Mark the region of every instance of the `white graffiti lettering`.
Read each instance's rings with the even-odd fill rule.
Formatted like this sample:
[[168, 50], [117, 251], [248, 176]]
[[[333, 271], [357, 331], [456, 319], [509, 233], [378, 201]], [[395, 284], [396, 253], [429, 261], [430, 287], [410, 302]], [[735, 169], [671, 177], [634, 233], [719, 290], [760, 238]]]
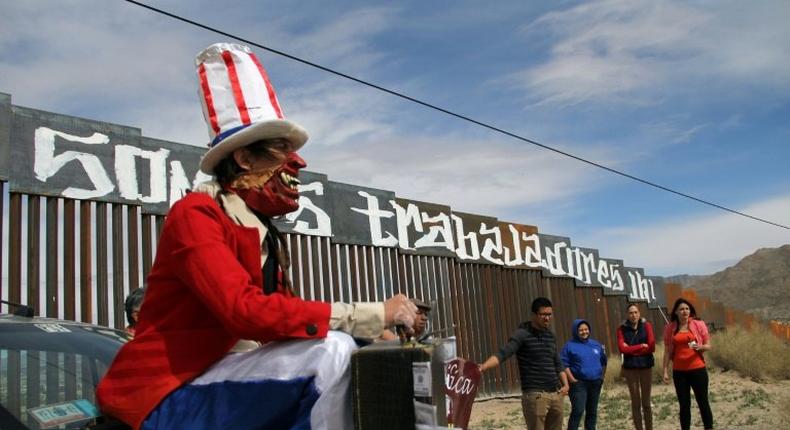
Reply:
[[[477, 236], [475, 232], [464, 233], [463, 219], [454, 214], [451, 215], [451, 216], [455, 225], [456, 235], [458, 245], [456, 248], [456, 255], [461, 259], [479, 260], [480, 254]], [[469, 249], [467, 251], [467, 241], [469, 245]]]
[[[428, 234], [417, 240], [414, 244], [415, 248], [432, 247], [443, 247], [450, 251], [454, 251], [454, 241], [450, 219], [448, 215], [444, 213], [440, 213], [433, 217], [429, 216], [426, 212], [422, 212], [421, 215], [423, 224], [436, 223], [440, 225], [428, 225]], [[443, 240], [436, 240], [440, 235]]]
[[602, 285], [606, 289], [612, 289], [612, 283], [610, 279], [610, 275], [609, 264], [603, 260], [599, 260], [597, 267], [597, 279], [598, 283]]
[[625, 283], [622, 277], [621, 273], [619, 269], [620, 265], [612, 263], [609, 267], [610, 278], [612, 281], [611, 287], [613, 291], [625, 291]]
[[511, 258], [511, 249], [506, 247], [503, 251], [504, 255], [504, 264], [509, 267], [516, 266], [524, 264], [524, 259], [523, 261], [520, 243], [520, 232], [512, 224], [508, 224], [508, 228], [511, 235], [513, 246], [512, 250], [513, 258]]
[[417, 248], [410, 246], [408, 234], [408, 226], [413, 225], [416, 232], [420, 233], [424, 232], [419, 209], [416, 205], [409, 203], [405, 209], [394, 200], [390, 200], [389, 203], [395, 209], [398, 234], [398, 244], [401, 249], [413, 250]]
[[592, 273], [596, 270], [595, 258], [595, 254], [591, 252], [587, 254], [580, 249], [578, 249], [578, 254], [579, 260], [577, 260], [581, 267], [580, 274], [581, 277], [577, 279], [579, 279], [583, 282], [587, 284], [592, 284]]
[[191, 184], [188, 179], [182, 164], [181, 161], [174, 160], [170, 162], [170, 186], [169, 203], [171, 207], [176, 201], [181, 199], [190, 190], [195, 188], [199, 184], [210, 180], [213, 178], [205, 174], [198, 170]]
[[489, 235], [493, 236], [493, 240], [489, 238], [485, 238], [483, 249], [481, 253], [482, 258], [490, 262], [501, 265], [504, 264], [503, 260], [494, 256], [493, 254], [502, 255], [503, 253], [503, 247], [501, 235], [501, 232], [498, 226], [495, 226], [488, 228], [485, 223], [481, 223], [479, 233], [482, 235]]
[[[328, 237], [332, 235], [331, 217], [324, 210], [313, 203], [313, 201], [304, 194], [310, 192], [320, 196], [324, 194], [324, 188], [321, 182], [317, 181], [307, 184], [302, 184], [298, 187], [300, 195], [299, 198], [299, 206], [297, 210], [284, 216], [286, 222], [294, 225], [293, 230], [298, 233]], [[307, 221], [297, 219], [306, 210], [314, 214], [316, 219], [316, 226], [311, 228]]]
[[546, 268], [547, 266], [545, 261], [542, 257], [542, 249], [539, 236], [536, 234], [526, 235], [526, 233], [522, 233], [522, 238], [525, 242], [524, 251], [525, 255], [524, 260], [525, 265], [532, 268]]
[[94, 190], [72, 187], [68, 187], [61, 193], [64, 197], [78, 199], [86, 199], [100, 197], [111, 193], [115, 188], [97, 156], [89, 153], [73, 151], [67, 151], [55, 156], [55, 137], [58, 136], [68, 141], [82, 143], [88, 145], [103, 145], [109, 143], [109, 136], [99, 133], [94, 133], [88, 137], [81, 137], [61, 132], [45, 127], [38, 127], [34, 133], [34, 172], [37, 179], [42, 182], [53, 176], [66, 164], [73, 160], [77, 160], [82, 166], [89, 179], [94, 186]]
[[643, 277], [638, 271], [629, 271], [628, 274], [630, 282], [629, 286], [630, 290], [629, 297], [632, 299], [637, 300], [641, 299], [650, 301], [650, 286], [651, 282]]
[[[368, 205], [366, 209], [354, 208], [350, 208], [351, 210], [368, 216], [371, 239], [372, 244], [375, 246], [393, 247], [399, 244], [398, 238], [394, 237], [391, 233], [382, 231], [381, 218], [390, 218], [395, 215], [393, 212], [380, 209], [377, 197], [364, 191], [358, 191], [357, 194], [363, 197], [367, 200]], [[386, 238], [382, 235], [386, 232]]]
[[655, 302], [657, 299], [655, 292], [655, 288], [654, 283], [652, 279], [648, 279], [649, 283], [650, 293], [650, 302]]
[[565, 249], [566, 264], [567, 270], [567, 275], [578, 280], [581, 280], [579, 273], [582, 270], [576, 270], [581, 268], [579, 262], [579, 252], [578, 248], [569, 247]]
[[[170, 151], [166, 149], [161, 149], [157, 151], [148, 151], [129, 145], [115, 145], [115, 172], [121, 197], [128, 200], [138, 200], [145, 203], [156, 203], [166, 201], [167, 181], [166, 175], [167, 165], [166, 161]], [[144, 196], [138, 192], [138, 178], [135, 157], [149, 160], [150, 169], [149, 176], [150, 196]]]
[[544, 246], [545, 259], [544, 260], [546, 267], [552, 275], [560, 276], [568, 274], [563, 268], [561, 259], [564, 254], [563, 249], [569, 246], [564, 242], [557, 242], [551, 247]]
[[[380, 209], [378, 197], [361, 190], [356, 193], [367, 201], [364, 208], [348, 208], [367, 217], [371, 245], [416, 250], [424, 248], [445, 248], [461, 260], [482, 260], [507, 267], [524, 266], [535, 269], [545, 269], [554, 276], [568, 276], [585, 285], [599, 285], [610, 292], [627, 293], [631, 300], [656, 301], [656, 289], [661, 287], [635, 269], [626, 270], [622, 265], [602, 260], [593, 252], [587, 252], [564, 241], [541, 243], [540, 235], [523, 232], [512, 224], [481, 225], [477, 231], [466, 231], [463, 217], [451, 213], [439, 212], [432, 216], [414, 203], [400, 204], [395, 199], [387, 200], [393, 210]], [[88, 136], [79, 136], [45, 127], [37, 127], [34, 132], [34, 176], [40, 182], [59, 182], [53, 179], [69, 162], [76, 161], [84, 172], [84, 176], [93, 187], [68, 187], [59, 194], [65, 198], [84, 199], [98, 198], [113, 193], [117, 186], [117, 194], [124, 200], [155, 204], [169, 201], [171, 206], [191, 188], [211, 178], [199, 171], [190, 182], [181, 161], [168, 159], [174, 154], [170, 149], [142, 149], [136, 146], [119, 144], [111, 148], [98, 146], [111, 144], [108, 135], [96, 132]], [[331, 215], [309, 197], [324, 195], [324, 184], [319, 181], [300, 185], [299, 209], [282, 217], [283, 222], [290, 224], [296, 233], [328, 237], [333, 235]], [[96, 152], [107, 153], [113, 151], [112, 168], [105, 167]], [[56, 155], [56, 144], [65, 145], [64, 141], [79, 145], [79, 150], [64, 150]], [[393, 218], [396, 226], [395, 232], [385, 231], [384, 220]], [[513, 246], [504, 246], [502, 234], [510, 234]], [[147, 178], [141, 177], [138, 167], [139, 162], [146, 166]], [[76, 165], [67, 170], [73, 177]], [[147, 196], [141, 192], [140, 188], [147, 189]], [[454, 381], [455, 388], [464, 382]]]
[[[211, 178], [198, 170], [191, 185], [180, 162], [176, 160], [170, 162], [170, 192], [168, 196], [167, 160], [171, 151], [163, 148], [151, 151], [128, 145], [114, 145], [114, 171], [116, 182], [112, 181], [98, 156], [87, 152], [67, 151], [55, 156], [55, 138], [59, 137], [67, 141], [89, 145], [106, 145], [111, 142], [108, 136], [97, 132], [87, 137], [77, 136], [45, 127], [38, 127], [34, 133], [34, 174], [39, 181], [46, 182], [68, 163], [75, 160], [79, 162], [93, 186], [93, 189], [69, 187], [61, 192], [62, 197], [78, 199], [87, 199], [105, 196], [113, 192], [117, 183], [119, 196], [127, 200], [154, 204], [168, 201], [171, 206], [185, 194], [187, 190], [199, 183]], [[136, 166], [137, 157], [148, 161], [149, 165], [148, 186], [150, 194], [146, 197], [139, 192], [139, 176]]]

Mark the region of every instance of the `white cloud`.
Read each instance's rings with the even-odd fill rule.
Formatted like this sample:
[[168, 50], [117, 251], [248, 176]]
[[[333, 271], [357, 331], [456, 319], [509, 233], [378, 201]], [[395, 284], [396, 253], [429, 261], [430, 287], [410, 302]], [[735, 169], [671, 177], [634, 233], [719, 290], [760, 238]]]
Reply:
[[[290, 119], [297, 121], [310, 132], [310, 142], [300, 151], [307, 162], [309, 170], [327, 174], [330, 180], [368, 186], [393, 191], [400, 197], [447, 205], [456, 210], [498, 217], [515, 222], [532, 222], [523, 218], [525, 207], [543, 204], [565, 205], [576, 196], [600, 186], [607, 178], [599, 170], [536, 147], [463, 122], [358, 85], [331, 77], [300, 87], [290, 87], [286, 90], [287, 102], [284, 107]], [[591, 140], [585, 147], [575, 149], [581, 156], [615, 167], [623, 165], [631, 155], [609, 145]], [[562, 142], [554, 142], [553, 147], [566, 147]]]
[[765, 88], [780, 88], [785, 91], [790, 87], [790, 54], [784, 41], [790, 40], [790, 9], [785, 2], [761, 2], [757, 4], [732, 2], [704, 5], [673, 1], [653, 2], [635, 2], [619, 0], [605, 0], [547, 14], [525, 27], [527, 36], [539, 38], [556, 37], [548, 59], [541, 64], [511, 75], [514, 85], [524, 90], [533, 103], [565, 106], [588, 102], [651, 104], [662, 102], [669, 93], [691, 91], [700, 83], [727, 88], [734, 84], [745, 84]]
[[476, 213], [526, 223], [533, 220], [519, 219], [524, 206], [549, 203], [559, 205], [577, 195], [600, 185], [601, 176], [597, 170], [525, 144], [506, 142], [496, 138], [474, 139], [457, 134], [439, 135], [388, 135], [383, 133], [373, 140], [362, 140], [350, 145], [341, 151], [334, 147], [305, 147], [303, 152], [311, 170], [327, 173], [330, 180], [360, 184], [393, 191], [400, 197], [448, 205], [455, 210]]
[[[123, 3], [58, 2], [50, 4], [25, 2], [3, 11], [0, 24], [0, 91], [11, 92], [14, 104], [118, 123], [143, 128], [143, 135], [203, 146], [208, 136], [197, 98], [193, 59], [198, 50], [223, 37], [176, 23], [172, 20]], [[257, 24], [265, 29], [259, 40], [289, 47], [287, 51], [348, 72], [360, 72], [381, 58], [366, 42], [391, 25], [394, 9], [369, 7], [341, 13], [338, 17], [320, 22], [314, 27], [292, 28], [300, 23], [294, 19], [271, 19]], [[324, 115], [311, 108], [309, 99], [327, 95], [334, 104], [331, 109], [348, 112], [355, 105], [349, 90], [333, 93], [331, 85], [361, 88], [344, 80], [259, 50], [264, 65], [281, 71], [273, 79], [287, 113], [300, 111], [300, 116], [320, 134], [326, 129], [333, 129], [325, 143], [329, 144], [380, 129], [380, 124], [370, 125], [364, 119], [344, 117], [342, 129], [334, 122], [323, 122]], [[290, 94], [306, 101], [291, 101]], [[298, 19], [307, 20], [311, 14], [302, 14]], [[177, 10], [179, 5], [171, 4], [167, 9]], [[309, 84], [300, 83], [306, 75]], [[228, 28], [232, 32], [245, 30]]]
[[311, 138], [311, 146], [343, 147], [353, 145], [361, 139], [376, 141], [380, 139], [382, 135], [391, 133], [393, 120], [388, 111], [392, 109], [394, 100], [379, 93], [339, 79], [330, 77], [302, 87], [290, 87], [285, 92], [289, 104], [283, 108], [288, 116], [302, 125], [309, 131]]
[[645, 135], [656, 136], [658, 141], [668, 144], [685, 144], [691, 142], [696, 135], [711, 125], [707, 124], [687, 125], [689, 119], [676, 116], [657, 120], [644, 124], [640, 128], [644, 131]]
[[[680, 218], [636, 226], [601, 230], [584, 239], [585, 243], [595, 243], [604, 255], [624, 256], [628, 265], [648, 268], [650, 274], [671, 275], [683, 273], [694, 274], [710, 274], [724, 269], [759, 248], [779, 246], [790, 243], [790, 231], [733, 214], [718, 211], [686, 218]], [[786, 226], [790, 225], [790, 194], [754, 203], [739, 210]]]
[[373, 49], [368, 42], [397, 22], [396, 10], [384, 7], [370, 7], [351, 10], [324, 25], [308, 31], [296, 38], [289, 41], [288, 48], [290, 52], [301, 52], [311, 54], [313, 61], [332, 67], [342, 67], [341, 72], [361, 71], [367, 69], [384, 57]]
[[[524, 219], [525, 207], [543, 204], [564, 205], [575, 196], [599, 187], [606, 178], [596, 169], [524, 143], [476, 127], [380, 93], [332, 77], [301, 87], [289, 87], [286, 92], [288, 100], [284, 108], [291, 119], [297, 121], [310, 132], [310, 141], [300, 152], [307, 162], [309, 170], [327, 174], [330, 180], [391, 190], [399, 197], [447, 205], [456, 210], [497, 217], [515, 222], [533, 223], [535, 219]], [[584, 157], [613, 166], [620, 166], [629, 154], [596, 142], [591, 142], [582, 150]]]
[[183, 27], [173, 26], [171, 21], [151, 20], [150, 15], [121, 3], [94, 5], [86, 2], [74, 3], [67, 2], [43, 3], [29, 2], [26, 6], [16, 5], [0, 21], [0, 77], [0, 89], [12, 93], [14, 104], [98, 119], [143, 128], [146, 135], [167, 131], [164, 135], [152, 134], [156, 137], [182, 141], [172, 130], [183, 119], [192, 116], [187, 124], [180, 123], [181, 127], [193, 127], [195, 123], [193, 112], [200, 113], [195, 90], [193, 56], [205, 43], [203, 38], [183, 31]]

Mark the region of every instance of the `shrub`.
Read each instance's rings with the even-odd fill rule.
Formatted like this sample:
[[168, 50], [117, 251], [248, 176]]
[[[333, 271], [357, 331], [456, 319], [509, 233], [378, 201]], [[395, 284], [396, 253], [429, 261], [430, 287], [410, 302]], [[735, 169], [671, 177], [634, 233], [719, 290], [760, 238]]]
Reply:
[[604, 376], [604, 388], [612, 388], [615, 384], [624, 382], [624, 379], [619, 377], [621, 366], [620, 354], [614, 356], [610, 356], [607, 364], [607, 368], [606, 373]]
[[786, 360], [790, 352], [790, 345], [772, 335], [768, 330], [758, 330], [749, 331], [739, 327], [731, 327], [726, 330], [715, 333], [712, 338], [712, 350], [706, 355], [714, 366], [720, 367], [724, 370], [734, 370], [747, 377], [757, 380], [763, 380], [767, 378], [784, 379], [790, 379], [790, 361]]

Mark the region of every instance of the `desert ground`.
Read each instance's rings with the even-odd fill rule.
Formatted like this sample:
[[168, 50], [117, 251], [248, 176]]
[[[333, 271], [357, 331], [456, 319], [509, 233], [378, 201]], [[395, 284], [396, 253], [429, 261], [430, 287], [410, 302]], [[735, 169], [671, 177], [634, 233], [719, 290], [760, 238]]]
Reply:
[[[734, 371], [723, 372], [718, 369], [710, 370], [710, 396], [716, 429], [776, 430], [790, 428], [790, 380], [757, 382], [740, 376]], [[520, 398], [513, 397], [478, 399], [473, 406], [469, 430], [526, 429], [521, 411]], [[604, 430], [633, 428], [630, 415], [630, 400], [624, 382], [618, 382], [604, 387], [599, 405], [598, 429]], [[679, 428], [677, 399], [671, 384], [654, 383], [652, 397], [655, 430], [675, 430]], [[692, 428], [703, 429], [696, 405], [692, 399]], [[565, 406], [566, 423], [570, 408], [570, 403], [566, 397]]]

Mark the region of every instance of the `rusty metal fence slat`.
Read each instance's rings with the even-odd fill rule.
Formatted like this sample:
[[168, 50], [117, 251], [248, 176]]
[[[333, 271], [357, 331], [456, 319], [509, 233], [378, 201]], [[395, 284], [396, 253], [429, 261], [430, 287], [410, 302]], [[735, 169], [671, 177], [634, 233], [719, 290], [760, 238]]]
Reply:
[[77, 320], [76, 291], [76, 256], [78, 252], [76, 244], [76, 214], [75, 201], [71, 199], [64, 199], [63, 206], [64, 227], [63, 232], [63, 319], [73, 320]]
[[[4, 212], [5, 206], [6, 185], [5, 181], [0, 181], [0, 241], [3, 243], [0, 243], [0, 298], [7, 297], [7, 286], [4, 281], [5, 276], [4, 269], [4, 250], [5, 246], [4, 235], [5, 221], [6, 217]], [[0, 309], [4, 309], [5, 305], [0, 305]]]
[[40, 274], [40, 262], [41, 254], [39, 249], [41, 228], [40, 218], [41, 214], [41, 197], [33, 195], [27, 197], [27, 277], [26, 281], [27, 287], [27, 304], [32, 306], [37, 314], [40, 315], [46, 310], [42, 308], [40, 296], [41, 289]]
[[46, 197], [46, 237], [45, 241], [46, 253], [46, 265], [45, 296], [46, 302], [44, 305], [45, 314], [49, 317], [59, 317], [59, 308], [60, 302], [58, 288], [59, 284], [58, 269], [58, 264], [62, 257], [59, 248], [60, 237], [58, 224], [59, 214], [59, 199], [54, 197]]
[[98, 313], [97, 321], [99, 325], [109, 326], [109, 310], [107, 304], [110, 293], [109, 289], [108, 266], [108, 249], [109, 237], [107, 233], [108, 227], [108, 218], [107, 213], [108, 207], [108, 203], [100, 202], [96, 202], [95, 207], [96, 231], [95, 229], [96, 245], [95, 267], [96, 275], [96, 306]]
[[80, 268], [80, 316], [82, 322], [91, 322], [93, 319], [94, 303], [92, 297], [93, 289], [93, 281], [92, 268], [93, 270], [92, 257], [93, 250], [92, 241], [92, 230], [93, 224], [91, 223], [92, 209], [92, 203], [89, 201], [80, 201], [80, 238], [79, 242]]

